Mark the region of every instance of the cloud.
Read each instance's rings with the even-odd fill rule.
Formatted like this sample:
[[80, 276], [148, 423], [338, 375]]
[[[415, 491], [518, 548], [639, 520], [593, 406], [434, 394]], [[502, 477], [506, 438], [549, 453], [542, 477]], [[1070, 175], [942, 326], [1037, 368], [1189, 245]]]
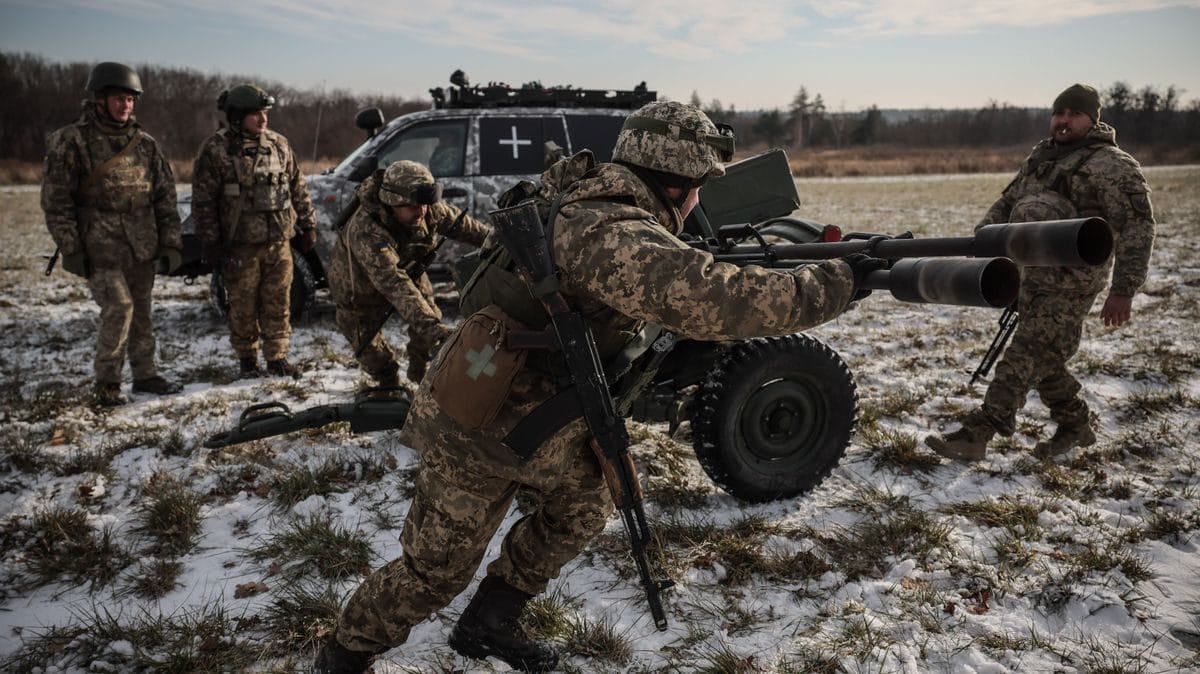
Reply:
[[832, 32], [848, 37], [868, 37], [914, 35], [950, 35], [974, 32], [997, 27], [1042, 27], [1062, 24], [1077, 20], [1116, 14], [1141, 12], [1177, 7], [1200, 7], [1199, 0], [1075, 0], [1071, 2], [1053, 3], [1042, 0], [978, 0], [972, 3], [959, 0], [879, 0], [871, 2], [860, 0], [831, 0], [827, 2], [814, 2], [811, 6], [816, 13], [840, 23]]

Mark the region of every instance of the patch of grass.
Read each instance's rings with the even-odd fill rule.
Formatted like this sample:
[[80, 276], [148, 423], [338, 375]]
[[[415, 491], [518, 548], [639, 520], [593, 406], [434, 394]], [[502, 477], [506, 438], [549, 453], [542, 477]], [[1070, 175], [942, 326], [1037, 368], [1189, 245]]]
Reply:
[[1169, 413], [1197, 403], [1187, 393], [1176, 388], [1163, 391], [1156, 391], [1145, 389], [1137, 391], [1129, 395], [1120, 407], [1119, 418], [1124, 422], [1139, 421], [1148, 417]]
[[698, 650], [696, 657], [695, 667], [692, 671], [698, 674], [750, 674], [764, 671], [761, 665], [756, 662], [756, 655], [742, 655], [733, 650], [731, 646], [726, 643], [719, 644], [703, 647]]
[[845, 670], [841, 668], [839, 658], [813, 647], [806, 647], [787, 656], [777, 665], [777, 674], [838, 674]]
[[335, 523], [330, 512], [320, 512], [298, 518], [279, 531], [270, 535], [250, 552], [250, 557], [257, 561], [275, 561], [286, 578], [295, 579], [309, 573], [315, 573], [323, 579], [336, 581], [370, 573], [370, 563], [374, 558], [369, 538], [362, 531], [352, 530]]
[[915, 435], [901, 431], [889, 429], [875, 425], [867, 428], [858, 433], [858, 438], [865, 448], [872, 452], [875, 466], [881, 468], [889, 466], [908, 471], [930, 471], [941, 465], [941, 459], [936, 455], [922, 449], [918, 449], [919, 444]]
[[156, 541], [156, 553], [176, 556], [184, 554], [191, 550], [201, 529], [202, 518], [200, 497], [181, 480], [169, 473], [156, 472], [142, 486], [142, 497], [135, 508], [136, 531], [149, 536]]
[[171, 593], [174, 589], [180, 586], [179, 579], [185, 568], [183, 563], [179, 559], [154, 557], [140, 562], [123, 594], [130, 594], [144, 600], [152, 601], [160, 599]]
[[260, 616], [267, 633], [268, 651], [271, 655], [281, 656], [298, 651], [315, 651], [324, 637], [334, 630], [341, 608], [341, 597], [333, 587], [322, 587], [301, 583], [294, 583], [272, 593], [271, 604], [261, 612]]
[[[52, 665], [60, 670], [120, 671], [150, 671], [173, 674], [207, 671], [239, 671], [253, 664], [258, 659], [255, 647], [236, 638], [236, 624], [219, 605], [210, 605], [183, 614], [166, 616], [145, 611], [115, 617], [103, 606], [92, 606], [88, 614], [77, 614], [72, 625], [51, 627], [25, 642], [19, 651], [3, 664], [5, 671], [40, 671]], [[120, 649], [111, 648], [117, 642], [128, 646]]]
[[611, 619], [605, 617], [595, 620], [591, 620], [585, 617], [578, 617], [571, 621], [566, 637], [566, 649], [574, 655], [584, 656], [601, 663], [616, 665], [625, 665], [632, 659], [633, 649], [632, 643], [627, 634], [616, 629]]
[[934, 550], [950, 548], [951, 525], [934, 519], [929, 513], [915, 509], [905, 501], [900, 507], [875, 509], [857, 523], [834, 533], [821, 535], [821, 541], [839, 570], [851, 579], [862, 577], [879, 577], [899, 557], [913, 557], [923, 562]]
[[742, 584], [757, 576], [778, 580], [793, 580], [818, 576], [828, 570], [828, 564], [808, 551], [785, 551], [767, 546], [767, 539], [772, 536], [798, 537], [797, 530], [759, 516], [750, 516], [735, 521], [723, 527], [710, 521], [673, 517], [668, 517], [656, 523], [653, 532], [656, 539], [656, 553], [660, 567], [681, 574], [690, 568], [713, 568], [719, 565], [727, 573], [721, 582], [732, 585]]
[[106, 526], [98, 532], [88, 522], [87, 514], [81, 509], [56, 506], [35, 514], [31, 523], [32, 541], [25, 553], [25, 568], [35, 578], [38, 585], [56, 581], [63, 583], [88, 583], [92, 591], [111, 583], [133, 559], [128, 549], [122, 545], [113, 525]]
[[333, 493], [341, 493], [346, 491], [349, 481], [344, 475], [343, 469], [330, 459], [315, 468], [308, 466], [301, 466], [284, 473], [272, 481], [269, 496], [278, 510], [286, 510], [312, 496], [326, 496]]
[[1181, 543], [1188, 532], [1197, 527], [1197, 523], [1192, 519], [1174, 510], [1159, 509], [1150, 513], [1144, 520], [1143, 525], [1130, 531], [1126, 538], [1131, 542], [1146, 540], [1161, 540], [1172, 544]]
[[876, 420], [886, 417], [901, 419], [914, 413], [927, 398], [927, 393], [914, 391], [901, 386], [887, 388], [879, 395], [870, 395], [860, 399], [859, 410], [860, 418], [871, 420]]
[[572, 614], [577, 608], [574, 601], [564, 595], [560, 587], [556, 587], [553, 591], [536, 596], [527, 603], [522, 613], [521, 620], [527, 631], [532, 637], [545, 639], [564, 638], [570, 633], [572, 626]]
[[1031, 645], [1028, 639], [1020, 637], [1007, 633], [1001, 634], [991, 634], [974, 639], [974, 643], [984, 650], [997, 654], [1005, 652], [1018, 652], [1028, 650]]
[[10, 426], [0, 430], [0, 472], [17, 472], [29, 475], [34, 475], [44, 470], [50, 465], [50, 461], [42, 455], [40, 448], [47, 440], [41, 435], [25, 429], [19, 430], [14, 427]]
[[964, 516], [980, 525], [996, 528], [1004, 528], [1027, 540], [1036, 540], [1040, 538], [1039, 515], [1045, 506], [1028, 503], [1015, 496], [1005, 495], [997, 499], [988, 499], [972, 502], [963, 502], [947, 504], [938, 508], [939, 512]]

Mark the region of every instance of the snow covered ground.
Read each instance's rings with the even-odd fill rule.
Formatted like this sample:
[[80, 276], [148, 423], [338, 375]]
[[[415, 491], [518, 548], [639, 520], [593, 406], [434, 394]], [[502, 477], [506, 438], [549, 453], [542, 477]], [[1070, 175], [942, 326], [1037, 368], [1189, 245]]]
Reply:
[[[668, 631], [655, 632], [627, 558], [619, 520], [563, 571], [537, 605], [531, 628], [553, 639], [566, 655], [563, 672], [1167, 672], [1200, 670], [1200, 348], [1200, 167], [1148, 168], [1160, 228], [1149, 280], [1126, 328], [1104, 329], [1093, 310], [1074, 367], [1100, 420], [1100, 442], [1052, 462], [1037, 461], [1028, 450], [1054, 428], [1034, 395], [1019, 418], [1019, 432], [976, 465], [937, 462], [919, 440], [979, 400], [966, 381], [995, 330], [996, 310], [904, 305], [877, 293], [854, 311], [812, 332], [842, 353], [857, 377], [861, 428], [834, 474], [809, 494], [793, 500], [749, 506], [715, 488], [691, 456], [687, 428], [669, 438], [664, 425], [634, 425], [635, 449], [646, 473], [649, 512], [665, 543], [656, 559], [678, 583], [667, 596]], [[304, 368], [302, 379], [237, 380], [225, 328], [206, 302], [207, 284], [160, 279], [154, 306], [162, 371], [186, 384], [183, 393], [163, 398], [141, 395], [113, 411], [88, 406], [96, 310], [82, 282], [60, 271], [46, 279], [40, 255], [51, 251], [33, 190], [0, 189], [0, 671], [295, 670], [310, 661], [310, 642], [367, 570], [395, 557], [418, 456], [391, 432], [353, 436], [341, 425], [214, 451], [200, 445], [255, 402], [282, 401], [294, 409], [347, 400], [366, 382], [334, 328], [328, 299], [294, 330], [291, 360]], [[932, 236], [966, 234], [1008, 179], [1006, 175], [800, 181], [804, 216], [851, 229]], [[470, 589], [375, 664], [377, 672], [505, 671], [504, 664], [461, 659], [444, 644]], [[393, 322], [389, 338], [401, 345], [404, 331]], [[500, 533], [519, 516], [520, 498]]]

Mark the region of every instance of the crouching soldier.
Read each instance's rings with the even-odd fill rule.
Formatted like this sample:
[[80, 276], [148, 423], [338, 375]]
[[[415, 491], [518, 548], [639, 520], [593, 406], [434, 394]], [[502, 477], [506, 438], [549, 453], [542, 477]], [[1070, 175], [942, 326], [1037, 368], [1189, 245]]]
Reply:
[[479, 246], [490, 230], [481, 222], [440, 199], [441, 189], [428, 169], [416, 162], [401, 160], [376, 172], [359, 186], [355, 195], [359, 205], [339, 234], [327, 275], [335, 305], [337, 326], [349, 342], [361, 366], [381, 386], [399, 386], [399, 364], [381, 329], [393, 310], [407, 324], [409, 333], [407, 379], [419, 383], [434, 352], [453, 329], [441, 322], [442, 315], [434, 300], [432, 286], [425, 271], [442, 239], [447, 237]]
[[173, 272], [180, 264], [182, 244], [173, 173], [154, 139], [141, 130], [132, 112], [143, 89], [137, 73], [121, 63], [103, 62], [94, 67], [85, 86], [91, 97], [84, 102], [80, 120], [49, 135], [41, 200], [47, 226], [62, 255], [64, 270], [86, 279], [100, 315], [96, 339], [94, 399], [98, 404], [112, 406], [126, 402], [121, 393], [121, 374], [127, 354], [132, 371], [134, 391], [161, 395], [178, 392], [182, 387], [156, 374], [155, 339], [151, 313], [151, 297], [156, 265]]

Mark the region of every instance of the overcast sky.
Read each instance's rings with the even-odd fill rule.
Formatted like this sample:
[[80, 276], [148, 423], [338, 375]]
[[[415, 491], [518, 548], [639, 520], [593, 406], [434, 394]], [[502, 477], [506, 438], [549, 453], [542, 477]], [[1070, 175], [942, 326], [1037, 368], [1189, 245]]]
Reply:
[[0, 50], [36, 53], [54, 61], [118, 61], [188, 67], [207, 72], [251, 74], [303, 88], [335, 88], [427, 98], [429, 87], [444, 85], [453, 69], [464, 69], [473, 82], [568, 84], [588, 88], [629, 88], [642, 81], [665, 97], [687, 100], [695, 90], [705, 102], [714, 98], [742, 109], [786, 107], [800, 86], [823, 97], [829, 109], [944, 107], [978, 107], [990, 101], [1044, 107], [1066, 86], [1079, 80], [1105, 88], [1120, 79], [1135, 87], [1177, 85], [1185, 102], [1200, 98], [1200, 0], [973, 0], [800, 0], [341, 0], [319, 3], [278, 0], [77, 0], [0, 0]]

